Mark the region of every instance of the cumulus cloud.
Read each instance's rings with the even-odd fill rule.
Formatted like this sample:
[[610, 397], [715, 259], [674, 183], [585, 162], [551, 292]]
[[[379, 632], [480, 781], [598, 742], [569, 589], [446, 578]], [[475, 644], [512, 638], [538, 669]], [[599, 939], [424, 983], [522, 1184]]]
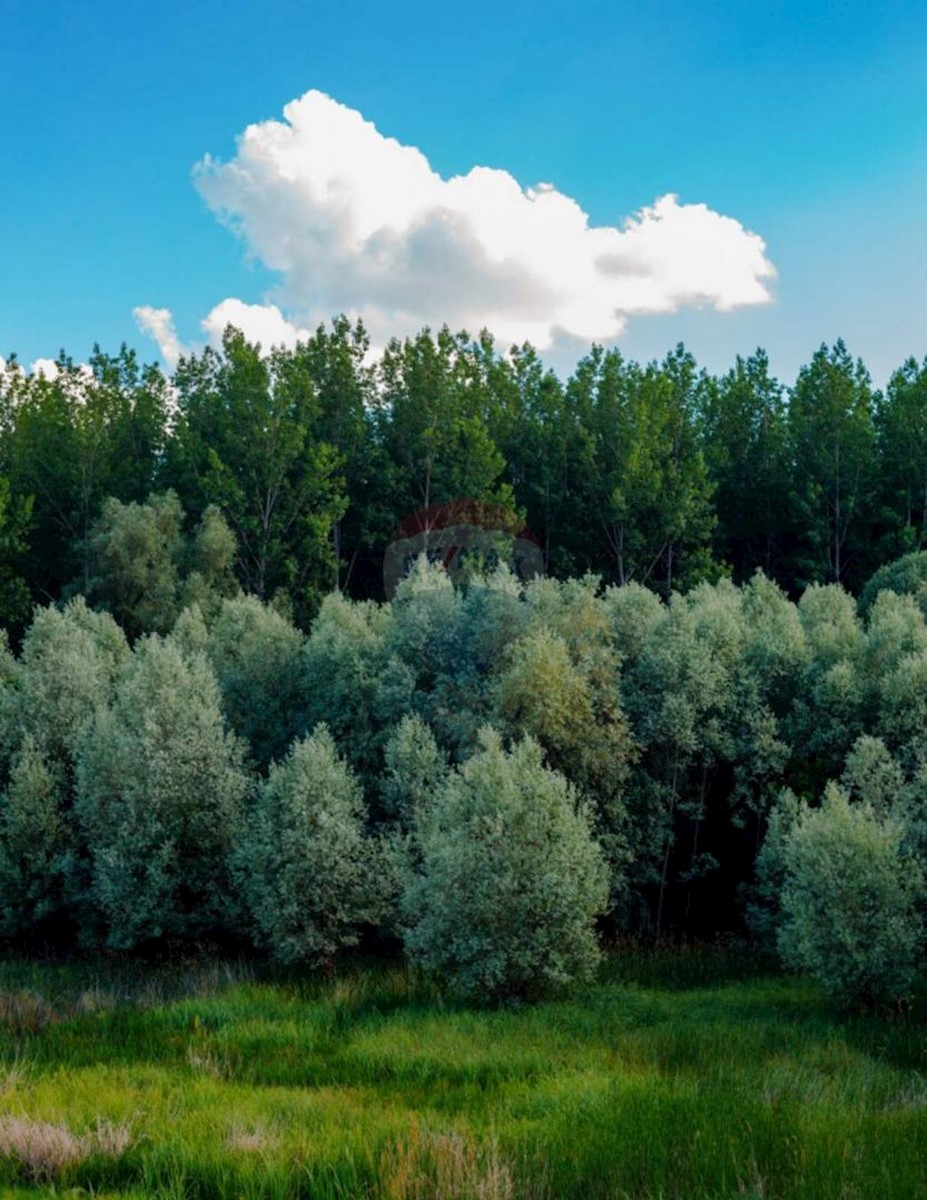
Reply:
[[164, 361], [170, 368], [175, 367], [185, 348], [180, 341], [175, 328], [171, 311], [166, 308], [155, 308], [151, 306], [138, 306], [133, 311], [133, 315], [140, 330], [152, 338], [158, 346]]
[[56, 361], [46, 358], [38, 358], [30, 365], [30, 374], [44, 377], [48, 382], [54, 382], [60, 374], [60, 370]]
[[212, 344], [218, 344], [226, 327], [230, 324], [241, 330], [250, 341], [260, 343], [265, 350], [275, 346], [293, 347], [299, 341], [309, 337], [311, 331], [295, 325], [286, 319], [278, 307], [272, 304], [248, 304], [238, 299], [227, 298], [213, 308], [201, 324]]
[[[193, 170], [196, 186], [213, 212], [240, 235], [250, 255], [279, 275], [279, 285], [257, 305], [227, 297], [201, 323], [213, 342], [230, 320], [264, 345], [289, 344], [338, 311], [363, 317], [376, 342], [438, 322], [474, 331], [486, 325], [504, 342], [531, 341], [542, 350], [567, 341], [615, 340], [634, 314], [674, 312], [685, 306], [708, 306], [720, 311], [769, 302], [775, 272], [762, 239], [733, 218], [669, 194], [612, 226], [594, 226], [578, 202], [548, 183], [525, 189], [506, 171], [477, 165], [465, 174], [443, 179], [419, 150], [384, 135], [360, 113], [315, 90], [286, 105], [282, 119], [251, 125], [238, 137], [236, 155], [226, 163], [207, 155]], [[158, 343], [167, 362], [180, 348], [167, 309], [139, 308], [135, 316]]]

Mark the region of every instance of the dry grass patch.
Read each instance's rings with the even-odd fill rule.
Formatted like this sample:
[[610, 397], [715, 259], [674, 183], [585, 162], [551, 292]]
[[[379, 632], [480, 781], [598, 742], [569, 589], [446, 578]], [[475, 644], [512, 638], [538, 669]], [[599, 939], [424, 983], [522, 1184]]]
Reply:
[[15, 992], [0, 992], [0, 1026], [15, 1036], [40, 1032], [60, 1017], [51, 1005], [39, 993], [29, 990], [20, 990]]
[[67, 1126], [20, 1117], [8, 1116], [0, 1119], [0, 1156], [12, 1159], [32, 1181], [52, 1181], [89, 1159], [98, 1156], [116, 1158], [121, 1157], [133, 1142], [133, 1135], [127, 1126], [101, 1122], [92, 1130], [82, 1135], [75, 1134]]
[[242, 1129], [235, 1128], [229, 1133], [227, 1143], [230, 1149], [250, 1153], [263, 1153], [276, 1147], [279, 1139], [275, 1135], [271, 1134], [260, 1128]]
[[409, 1133], [396, 1139], [380, 1157], [381, 1194], [384, 1200], [514, 1200], [515, 1190], [511, 1169], [500, 1153], [494, 1140], [484, 1146], [457, 1132], [434, 1133], [415, 1126]]

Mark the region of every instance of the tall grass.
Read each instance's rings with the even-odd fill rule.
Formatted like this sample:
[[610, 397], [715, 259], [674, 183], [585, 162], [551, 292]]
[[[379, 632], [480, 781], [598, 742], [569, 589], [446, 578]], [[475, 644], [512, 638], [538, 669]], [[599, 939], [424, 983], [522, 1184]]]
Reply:
[[[681, 947], [658, 953], [621, 948], [612, 955], [599, 983], [577, 995], [522, 1009], [471, 1010], [447, 1001], [402, 968], [365, 963], [329, 978], [268, 974], [249, 964], [150, 968], [114, 963], [49, 965], [0, 961], [0, 1186], [33, 1197], [79, 1188], [94, 1196], [257, 1197], [389, 1200], [676, 1200], [809, 1200], [923, 1199], [927, 1184], [927, 1032], [918, 1013], [890, 1020], [840, 1015], [812, 985], [770, 973], [740, 952]], [[21, 1151], [29, 1129], [50, 1131], [79, 1152], [36, 1168]], [[1, 1131], [19, 1135], [19, 1149]]]

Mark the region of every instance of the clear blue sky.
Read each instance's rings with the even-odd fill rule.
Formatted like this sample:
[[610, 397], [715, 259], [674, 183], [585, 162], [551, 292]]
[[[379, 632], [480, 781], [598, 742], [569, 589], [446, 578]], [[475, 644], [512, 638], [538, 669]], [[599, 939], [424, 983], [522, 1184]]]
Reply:
[[819, 342], [843, 336], [881, 383], [906, 354], [927, 355], [927, 2], [751, 4], [706, 0], [668, 0], [659, 6], [619, 2], [422, 4], [174, 2], [0, 0], [4, 46], [0, 69], [0, 233], [0, 355], [15, 350], [25, 362], [66, 349], [83, 358], [95, 340], [114, 350], [124, 339], [157, 356], [136, 328], [131, 309], [140, 304], [171, 307], [181, 336], [195, 339], [201, 318], [225, 295], [258, 303], [273, 278], [217, 220], [191, 182], [191, 167], [208, 152], [228, 160], [246, 124], [280, 116], [284, 104], [314, 87], [362, 113], [384, 133], [420, 148], [443, 176], [466, 172], [476, 163], [506, 169], [524, 186], [547, 180], [580, 203], [595, 223], [614, 224], [668, 191], [728, 215], [762, 236], [778, 273], [773, 304], [725, 313], [685, 310], [669, 315], [632, 317], [620, 344], [634, 357], [658, 355], [682, 337], [711, 369], [761, 343], [787, 381]]

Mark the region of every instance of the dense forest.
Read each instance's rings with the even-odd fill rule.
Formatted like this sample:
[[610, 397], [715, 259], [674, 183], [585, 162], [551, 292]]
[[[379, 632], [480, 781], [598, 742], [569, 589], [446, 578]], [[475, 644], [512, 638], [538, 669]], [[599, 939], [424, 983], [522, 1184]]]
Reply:
[[[905, 363], [881, 395], [841, 343], [820, 349], [788, 390], [771, 377], [762, 351], [713, 378], [682, 348], [645, 367], [595, 347], [564, 385], [527, 346], [501, 356], [489, 338], [426, 332], [371, 359], [363, 328], [340, 319], [294, 349], [263, 354], [231, 328], [222, 347], [182, 360], [171, 379], [125, 350], [78, 367], [62, 355], [54, 379], [6, 366], [0, 385], [0, 605], [9, 636], [0, 658], [0, 935], [9, 942], [135, 949], [185, 939], [255, 945], [283, 962], [325, 962], [346, 945], [401, 942], [412, 959], [472, 997], [526, 995], [588, 974], [602, 936], [751, 934], [840, 994], [869, 1002], [906, 998], [922, 961], [927, 888], [927, 364]], [[395, 526], [415, 508], [462, 497], [506, 507], [531, 527], [543, 547], [549, 575], [523, 584], [503, 564], [455, 586], [441, 568], [420, 560], [389, 602], [381, 599], [383, 551]]]
[[855, 593], [878, 566], [927, 543], [927, 365], [910, 360], [896, 371], [882, 395], [842, 343], [819, 349], [789, 389], [772, 377], [763, 351], [737, 361], [725, 376], [707, 375], [681, 345], [661, 362], [642, 366], [596, 346], [564, 384], [527, 344], [502, 355], [489, 337], [425, 331], [372, 357], [363, 327], [340, 319], [292, 350], [265, 355], [230, 328], [221, 348], [183, 359], [170, 379], [126, 349], [76, 365], [62, 353], [56, 378], [25, 374], [12, 359], [0, 376], [0, 617], [11, 626], [26, 619], [31, 602], [46, 603], [93, 588], [102, 546], [94, 532], [109, 497], [127, 506], [173, 490], [187, 533], [218, 508], [235, 537], [234, 575], [246, 592], [287, 605], [305, 628], [324, 594], [336, 587], [354, 598], [382, 598], [382, 556], [391, 533], [408, 513], [442, 500], [490, 501], [513, 509], [540, 540], [549, 573], [561, 579], [594, 573], [606, 583], [640, 582], [664, 595], [728, 574], [739, 584], [760, 568], [794, 598], [810, 583], [838, 583]]

